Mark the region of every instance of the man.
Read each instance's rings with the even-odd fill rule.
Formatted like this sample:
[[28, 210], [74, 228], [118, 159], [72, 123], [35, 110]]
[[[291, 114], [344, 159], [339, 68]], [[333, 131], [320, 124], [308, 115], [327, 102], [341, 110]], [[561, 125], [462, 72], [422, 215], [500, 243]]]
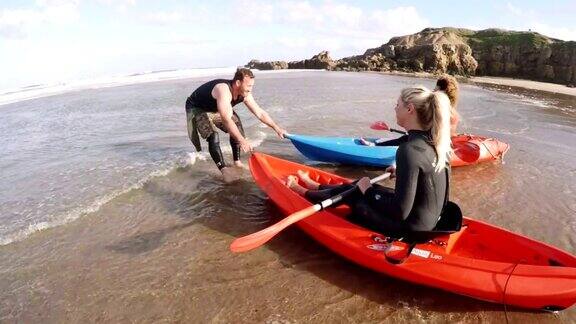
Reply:
[[188, 134], [197, 151], [201, 151], [200, 136], [207, 141], [210, 155], [222, 173], [225, 182], [229, 182], [235, 179], [234, 170], [225, 163], [220, 147], [218, 129], [230, 134], [230, 144], [232, 148], [234, 166], [239, 167], [243, 166], [240, 160], [240, 151], [251, 152], [253, 148], [246, 138], [240, 118], [232, 108], [242, 101], [259, 120], [273, 129], [281, 139], [287, 132], [278, 126], [268, 114], [256, 102], [251, 94], [254, 83], [254, 74], [247, 68], [238, 68], [232, 80], [216, 79], [205, 83], [199, 87], [187, 98], [186, 105]]

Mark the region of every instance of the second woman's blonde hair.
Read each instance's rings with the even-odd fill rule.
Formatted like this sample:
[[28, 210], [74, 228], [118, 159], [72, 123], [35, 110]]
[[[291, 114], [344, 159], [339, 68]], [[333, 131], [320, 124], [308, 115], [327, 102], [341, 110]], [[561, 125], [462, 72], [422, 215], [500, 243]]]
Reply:
[[425, 87], [421, 86], [402, 89], [401, 99], [404, 104], [412, 104], [416, 110], [418, 121], [424, 130], [430, 130], [432, 137], [432, 143], [435, 149], [437, 156], [435, 171], [440, 172], [449, 162], [452, 151], [451, 145], [450, 126], [451, 102], [445, 93], [441, 91], [431, 91]]
[[437, 89], [443, 91], [448, 97], [450, 101], [451, 105], [451, 116], [450, 120], [451, 128], [451, 133], [457, 134], [457, 124], [461, 119], [459, 113], [457, 112], [457, 108], [459, 93], [459, 88], [457, 80], [453, 76], [447, 75], [443, 75], [437, 80], [436, 85]]

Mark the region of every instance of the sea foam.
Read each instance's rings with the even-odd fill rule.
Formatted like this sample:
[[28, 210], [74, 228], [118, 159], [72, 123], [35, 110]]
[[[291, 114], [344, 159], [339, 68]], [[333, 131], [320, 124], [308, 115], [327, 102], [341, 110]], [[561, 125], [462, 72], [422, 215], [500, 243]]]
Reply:
[[[220, 75], [231, 78], [237, 67], [222, 67], [220, 68], [204, 68], [146, 72], [128, 75], [122, 75], [72, 81], [64, 83], [28, 86], [14, 89], [4, 89], [0, 90], [0, 106], [21, 101], [55, 95], [73, 91], [88, 89], [95, 89], [118, 86], [161, 81]], [[293, 69], [295, 70], [286, 70], [264, 71], [254, 70], [257, 74], [286, 73], [293, 72], [310, 71], [306, 70]]]

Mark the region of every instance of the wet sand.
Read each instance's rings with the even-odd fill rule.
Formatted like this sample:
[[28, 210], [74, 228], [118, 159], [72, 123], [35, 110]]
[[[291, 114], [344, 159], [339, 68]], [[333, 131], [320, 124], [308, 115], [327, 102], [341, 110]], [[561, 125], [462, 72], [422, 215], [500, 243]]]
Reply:
[[[464, 77], [457, 77], [459, 82], [475, 84], [481, 86], [487, 86], [492, 89], [506, 90], [504, 89], [513, 90], [517, 92], [536, 92], [543, 95], [550, 94], [564, 95], [573, 97], [576, 96], [576, 87], [571, 87], [561, 84], [529, 80], [500, 77], [477, 76], [468, 78]], [[364, 72], [367, 73], [377, 73], [387, 75], [391, 75], [411, 77], [431, 79], [436, 79], [439, 75], [423, 72], [404, 72], [395, 71], [391, 72]]]
[[573, 96], [576, 96], [576, 88], [572, 87], [568, 87], [565, 85], [543, 82], [528, 80], [516, 79], [497, 77], [486, 77], [474, 77], [470, 78], [471, 82], [482, 85], [485, 84], [490, 84], [502, 86], [508, 86], [525, 89], [542, 91]]
[[[208, 189], [220, 184], [215, 175], [200, 175], [189, 169], [180, 169], [166, 178], [152, 181], [141, 190], [123, 195], [94, 214], [66, 226], [43, 232], [13, 246], [9, 256], [0, 247], [0, 254], [6, 265], [0, 277], [0, 287], [10, 287], [11, 294], [4, 291], [1, 298], [2, 322], [49, 323], [123, 322], [252, 323], [350, 323], [383, 322], [405, 323], [424, 322], [498, 323], [509, 322], [541, 323], [569, 321], [575, 317], [572, 309], [557, 314], [533, 312], [505, 307], [401, 281], [364, 269], [333, 254], [294, 228], [287, 230], [264, 247], [248, 253], [235, 255], [228, 251], [228, 246], [234, 238], [260, 229], [273, 221], [267, 216], [279, 213], [246, 178], [223, 189], [230, 199], [227, 206], [253, 206], [248, 210], [224, 211], [198, 208], [199, 201], [219, 198], [210, 195]], [[172, 201], [189, 201], [178, 208], [173, 207]], [[207, 188], [202, 195], [197, 194], [197, 184]], [[141, 201], [146, 201], [146, 211], [138, 208]], [[254, 215], [254, 207], [261, 212]]]

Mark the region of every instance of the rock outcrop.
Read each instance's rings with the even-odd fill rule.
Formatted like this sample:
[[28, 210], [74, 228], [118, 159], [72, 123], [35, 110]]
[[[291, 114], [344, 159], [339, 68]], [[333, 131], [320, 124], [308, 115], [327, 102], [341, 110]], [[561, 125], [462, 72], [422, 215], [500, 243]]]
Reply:
[[567, 42], [547, 37], [534, 32], [522, 32], [491, 29], [476, 31], [452, 28], [427, 28], [416, 34], [392, 38], [389, 42], [377, 48], [369, 49], [363, 54], [335, 60], [331, 59], [328, 52], [324, 51], [307, 60], [286, 63], [282, 61], [266, 62], [252, 61], [246, 66], [261, 69], [319, 69], [353, 71], [391, 71], [445, 73], [465, 76], [478, 75], [511, 77], [545, 81], [572, 85], [576, 84], [576, 42]]
[[318, 54], [307, 60], [288, 62], [288, 68], [293, 69], [324, 69], [331, 70], [335, 65], [335, 63], [329, 55], [329, 51], [323, 51]]
[[257, 60], [252, 60], [245, 66], [251, 69], [266, 70], [271, 70], [288, 69], [289, 67], [287, 63], [283, 61], [277, 61], [261, 62]]
[[[452, 31], [445, 29], [434, 29], [428, 28], [417, 34], [400, 37], [394, 37], [387, 43], [378, 48], [367, 50], [363, 56], [364, 60], [373, 61], [379, 58], [383, 66], [389, 66], [396, 70], [412, 72], [448, 73], [462, 75], [474, 75], [476, 69], [478, 64], [472, 55], [472, 51], [469, 45], [460, 37]], [[357, 60], [355, 57], [342, 59], [343, 63], [349, 60]], [[378, 58], [374, 56], [378, 54], [382, 55]]]
[[534, 32], [517, 32], [492, 29], [475, 32], [469, 36], [468, 41], [472, 48], [474, 57], [478, 60], [477, 74], [482, 75], [512, 77], [567, 84], [576, 84], [576, 42], [567, 42], [550, 38]]

